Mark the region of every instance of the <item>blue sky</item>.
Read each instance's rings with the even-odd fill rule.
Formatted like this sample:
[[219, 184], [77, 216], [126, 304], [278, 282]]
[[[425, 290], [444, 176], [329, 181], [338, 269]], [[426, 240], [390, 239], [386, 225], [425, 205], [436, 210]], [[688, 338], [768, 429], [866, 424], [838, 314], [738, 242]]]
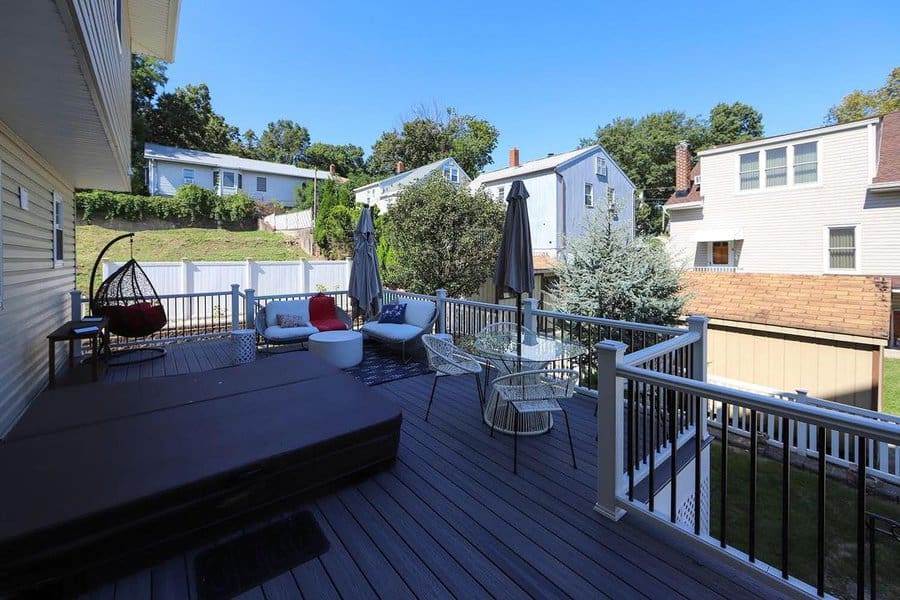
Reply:
[[617, 116], [636, 116], [669, 108], [700, 116], [718, 101], [743, 101], [762, 111], [767, 136], [821, 125], [827, 109], [851, 89], [880, 87], [891, 68], [900, 65], [900, 2], [752, 2], [569, 2], [458, 0], [451, 2], [339, 2], [280, 0], [183, 0], [175, 63], [170, 66], [168, 90], [189, 83], [208, 83], [216, 110], [240, 128], [261, 132], [268, 121], [288, 117], [309, 128], [313, 141], [358, 144], [368, 151], [383, 131], [398, 126], [418, 106], [444, 105], [487, 119], [501, 130], [493, 168], [505, 165], [508, 148], [519, 146], [523, 161], [574, 148], [578, 141]]

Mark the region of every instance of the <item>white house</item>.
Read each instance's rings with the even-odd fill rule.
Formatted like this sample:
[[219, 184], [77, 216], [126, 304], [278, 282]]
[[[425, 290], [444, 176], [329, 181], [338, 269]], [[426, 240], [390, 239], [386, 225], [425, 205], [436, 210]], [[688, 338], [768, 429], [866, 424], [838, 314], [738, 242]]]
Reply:
[[398, 195], [405, 186], [412, 185], [433, 173], [440, 173], [447, 180], [464, 186], [472, 180], [452, 157], [444, 159], [407, 171], [403, 162], [399, 160], [396, 165], [396, 174], [388, 178], [359, 187], [354, 190], [356, 202], [377, 207], [382, 212], [386, 211], [395, 202]]
[[[63, 2], [42, 1], [4, 2], [0, 11], [0, 21], [6, 25], [0, 40], [0, 81], [4, 82], [0, 99], [0, 321], [0, 439], [48, 381], [48, 357], [46, 335], [70, 318], [70, 293], [75, 283], [74, 189], [79, 188], [130, 190], [131, 100], [130, 72], [132, 50], [172, 62], [180, 3], [176, 0], [70, 0]], [[61, 345], [53, 369], [62, 367], [68, 358]]]
[[471, 184], [472, 190], [483, 189], [502, 201], [514, 180], [521, 179], [529, 193], [528, 206], [533, 251], [554, 258], [564, 249], [566, 237], [578, 235], [586, 217], [595, 210], [609, 210], [618, 225], [634, 235], [634, 201], [635, 185], [601, 146], [595, 145], [559, 154], [550, 154], [545, 157], [520, 164], [518, 148], [510, 149], [508, 167], [479, 175]]
[[147, 160], [145, 176], [150, 195], [172, 196], [181, 185], [194, 184], [214, 191], [223, 196], [233, 194], [240, 190], [259, 201], [268, 202], [276, 201], [288, 206], [294, 206], [296, 189], [308, 185], [317, 180], [342, 179], [334, 173], [333, 168], [328, 171], [296, 167], [292, 165], [256, 160], [230, 155], [178, 148], [149, 143], [145, 147], [144, 155]]

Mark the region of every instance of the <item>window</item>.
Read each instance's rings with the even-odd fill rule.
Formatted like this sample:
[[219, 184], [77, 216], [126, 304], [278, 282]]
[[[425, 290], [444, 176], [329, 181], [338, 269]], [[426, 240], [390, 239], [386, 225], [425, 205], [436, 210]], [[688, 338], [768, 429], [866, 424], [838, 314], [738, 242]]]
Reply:
[[225, 188], [234, 189], [236, 186], [236, 177], [234, 172], [224, 171], [222, 175], [222, 187]]
[[759, 152], [752, 153], [744, 154], [740, 155], [740, 190], [759, 189]]
[[62, 266], [62, 262], [64, 258], [64, 241], [63, 237], [64, 229], [63, 201], [57, 193], [52, 192], [52, 218], [53, 244], [52, 255], [55, 266]]
[[459, 183], [459, 172], [457, 168], [453, 167], [445, 167], [443, 170], [443, 175], [445, 179], [451, 182], [455, 183]]
[[817, 181], [817, 142], [810, 142], [793, 146], [794, 162], [794, 184], [813, 183]]
[[829, 269], [838, 270], [852, 270], [856, 268], [856, 228], [853, 226], [845, 227], [830, 227], [828, 230], [828, 265]]
[[586, 207], [594, 207], [593, 186], [591, 183], [585, 183], [584, 188], [584, 203]]
[[596, 171], [597, 176], [607, 176], [608, 172], [607, 166], [605, 158], [600, 156], [596, 156], [596, 166], [595, 164]]
[[183, 171], [183, 184], [187, 185], [195, 183], [195, 173], [194, 169], [185, 168]]
[[608, 211], [612, 216], [614, 220], [618, 220], [617, 208], [615, 193], [615, 189], [612, 187], [607, 187], [607, 207]]
[[787, 185], [787, 147], [766, 150], [766, 166], [765, 170], [766, 180], [766, 187], [782, 186]]
[[712, 242], [712, 265], [728, 265], [730, 261], [729, 242]]
[[256, 179], [256, 192], [267, 192], [267, 177], [257, 176]]
[[502, 186], [498, 188], [498, 199], [502, 201], [503, 200], [505, 199], [505, 188]]

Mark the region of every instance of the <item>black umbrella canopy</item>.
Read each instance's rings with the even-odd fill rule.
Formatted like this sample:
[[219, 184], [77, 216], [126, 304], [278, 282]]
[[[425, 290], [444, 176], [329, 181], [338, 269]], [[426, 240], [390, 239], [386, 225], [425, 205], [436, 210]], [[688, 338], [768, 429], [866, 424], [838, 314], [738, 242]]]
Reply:
[[504, 228], [494, 279], [494, 283], [499, 292], [509, 291], [516, 294], [527, 293], [532, 294], [534, 287], [534, 274], [530, 228], [527, 206], [528, 192], [522, 180], [514, 180], [507, 196], [507, 208], [505, 217]]
[[354, 254], [351, 270], [349, 286], [349, 292], [355, 313], [362, 314], [364, 318], [369, 318], [374, 316], [379, 312], [382, 287], [375, 244], [375, 235], [373, 222], [369, 207], [364, 207], [353, 235], [354, 239]]

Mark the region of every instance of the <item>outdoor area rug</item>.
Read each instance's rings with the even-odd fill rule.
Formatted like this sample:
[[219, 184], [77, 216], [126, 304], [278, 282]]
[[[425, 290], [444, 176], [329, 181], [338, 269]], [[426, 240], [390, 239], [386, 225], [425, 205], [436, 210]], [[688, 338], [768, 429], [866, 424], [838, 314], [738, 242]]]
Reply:
[[320, 555], [329, 549], [329, 543], [310, 511], [304, 511], [291, 516], [204, 551], [197, 555], [194, 562], [199, 600], [208, 600], [233, 597]]
[[372, 386], [410, 377], [422, 375], [430, 372], [428, 365], [416, 357], [406, 363], [402, 361], [400, 352], [383, 346], [371, 346], [365, 345], [363, 359], [359, 365], [343, 370], [367, 385]]

